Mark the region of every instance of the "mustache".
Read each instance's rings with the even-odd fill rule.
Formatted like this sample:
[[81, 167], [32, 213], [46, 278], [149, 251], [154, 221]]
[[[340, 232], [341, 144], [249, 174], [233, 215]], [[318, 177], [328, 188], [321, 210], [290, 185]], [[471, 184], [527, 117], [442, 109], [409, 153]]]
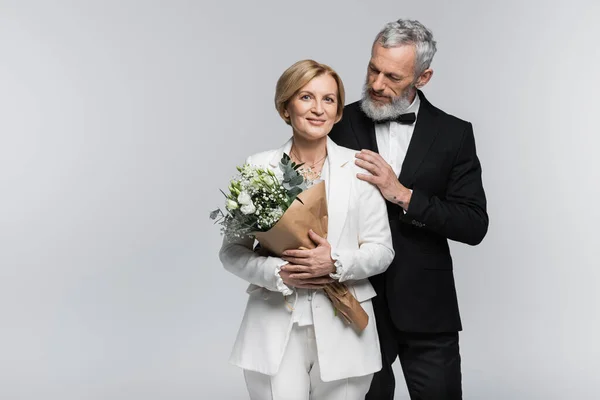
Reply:
[[368, 86], [366, 88], [367, 93], [372, 94], [374, 94], [381, 97], [385, 97], [393, 99], [394, 98], [387, 95], [385, 95], [383, 90], [379, 91], [374, 90], [372, 87]]

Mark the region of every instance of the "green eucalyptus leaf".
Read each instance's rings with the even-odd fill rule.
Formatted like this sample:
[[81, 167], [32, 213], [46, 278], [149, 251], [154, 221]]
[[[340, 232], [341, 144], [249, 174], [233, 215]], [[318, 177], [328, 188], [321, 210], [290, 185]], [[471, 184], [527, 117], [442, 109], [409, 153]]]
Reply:
[[297, 187], [293, 187], [293, 188], [289, 190], [289, 193], [290, 197], [295, 197], [302, 192], [302, 189]]
[[220, 209], [216, 209], [210, 213], [210, 218], [211, 220], [215, 220], [220, 214], [222, 214], [221, 210]]
[[294, 178], [297, 174], [292, 170], [286, 170], [284, 173], [284, 180], [287, 181], [288, 181]]

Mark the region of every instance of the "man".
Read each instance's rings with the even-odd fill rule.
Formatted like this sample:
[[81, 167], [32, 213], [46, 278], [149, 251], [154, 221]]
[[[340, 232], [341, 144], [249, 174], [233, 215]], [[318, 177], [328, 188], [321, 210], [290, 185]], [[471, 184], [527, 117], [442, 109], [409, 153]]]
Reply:
[[474, 245], [480, 243], [487, 232], [488, 222], [485, 196], [481, 178], [481, 166], [476, 154], [472, 125], [434, 107], [419, 90], [429, 82], [433, 73], [430, 65], [437, 48], [431, 32], [418, 21], [399, 20], [387, 24], [375, 39], [361, 101], [346, 106], [342, 120], [335, 125], [329, 136], [339, 144], [359, 151], [355, 163], [370, 173], [357, 176], [377, 186], [386, 200], [396, 256], [386, 273], [370, 278], [377, 292], [374, 304], [383, 357], [383, 368], [373, 379], [367, 400], [393, 399], [395, 385], [392, 364], [399, 357], [411, 399], [462, 399], [458, 330], [462, 329], [459, 314], [448, 239]]

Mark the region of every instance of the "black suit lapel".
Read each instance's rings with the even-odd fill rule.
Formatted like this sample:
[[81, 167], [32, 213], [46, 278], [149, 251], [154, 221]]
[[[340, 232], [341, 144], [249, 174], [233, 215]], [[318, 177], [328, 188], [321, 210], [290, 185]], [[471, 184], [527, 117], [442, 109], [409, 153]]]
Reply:
[[413, 178], [422, 161], [436, 137], [438, 133], [438, 128], [436, 124], [436, 117], [437, 111], [427, 100], [421, 91], [418, 91], [421, 101], [416, 124], [405, 158], [403, 162], [399, 178], [400, 182], [408, 188], [412, 188], [413, 184]]
[[375, 152], [378, 152], [377, 142], [376, 139], [374, 122], [360, 109], [360, 106], [358, 106], [356, 111], [352, 115], [352, 123], [354, 132], [357, 138], [359, 144], [362, 149], [368, 149]]

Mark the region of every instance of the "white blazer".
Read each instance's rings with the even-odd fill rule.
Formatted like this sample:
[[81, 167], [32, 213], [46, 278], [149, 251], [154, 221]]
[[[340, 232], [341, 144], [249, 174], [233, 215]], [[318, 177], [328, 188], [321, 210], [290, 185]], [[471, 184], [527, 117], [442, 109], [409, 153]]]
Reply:
[[[377, 372], [381, 369], [380, 347], [371, 300], [376, 294], [367, 277], [385, 272], [393, 258], [394, 254], [385, 201], [376, 187], [355, 177], [356, 173], [365, 171], [355, 165], [355, 151], [337, 145], [328, 138], [327, 145], [329, 167], [328, 210], [328, 240], [332, 247], [332, 254], [342, 264], [340, 282], [346, 282], [369, 316], [369, 322], [365, 330], [359, 335], [339, 317], [335, 315], [333, 306], [322, 290], [317, 290], [311, 303], [321, 377], [325, 382]], [[253, 240], [248, 239], [232, 242], [224, 241], [219, 256], [224, 268], [251, 283], [248, 289], [249, 296], [245, 312], [230, 359], [231, 363], [242, 368], [270, 375], [277, 373], [284, 354], [292, 327], [292, 314], [278, 284], [278, 271], [285, 262], [281, 258], [259, 256], [252, 251]], [[283, 152], [289, 153], [292, 143], [291, 139], [279, 149], [259, 153], [248, 158], [247, 163], [276, 171]], [[288, 297], [289, 303], [293, 303], [293, 295]]]

